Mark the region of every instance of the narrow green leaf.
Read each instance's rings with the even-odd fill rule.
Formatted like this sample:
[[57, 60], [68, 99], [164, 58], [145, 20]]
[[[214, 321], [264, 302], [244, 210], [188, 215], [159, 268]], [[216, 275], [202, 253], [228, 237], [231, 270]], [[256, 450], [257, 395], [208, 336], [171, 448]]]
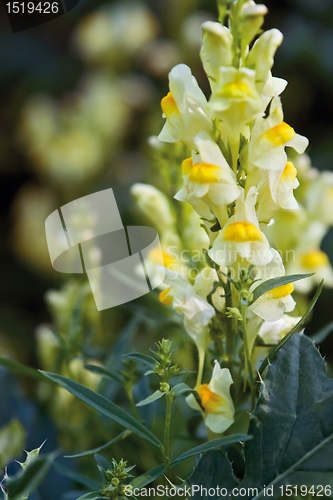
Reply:
[[151, 395], [145, 399], [135, 405], [139, 407], [144, 406], [153, 402], [159, 399], [163, 396], [165, 395], [165, 393], [159, 390], [157, 390]]
[[53, 467], [54, 469], [62, 475], [92, 490], [95, 490], [101, 487], [100, 483], [97, 482], [93, 480], [86, 476], [76, 472], [66, 467], [64, 467], [60, 464], [58, 462], [54, 462]]
[[[241, 434], [236, 434], [234, 435], [228, 436], [214, 440], [198, 446], [186, 452], [179, 456], [174, 458], [171, 462], [171, 468], [173, 468], [184, 460], [191, 457], [196, 455], [213, 449], [225, 445], [232, 444], [238, 442], [244, 442], [252, 439], [252, 436]], [[136, 478], [129, 484], [134, 488], [142, 488], [150, 483], [159, 477], [164, 474], [165, 470], [164, 465], [160, 465]]]
[[149, 484], [153, 481], [158, 478], [163, 474], [164, 474], [165, 470], [164, 464], [162, 464], [132, 480], [133, 481], [129, 484], [133, 489], [136, 488], [142, 488]]
[[129, 436], [132, 432], [131, 430], [125, 430], [116, 437], [107, 443], [101, 446], [81, 453], [72, 455], [66, 455], [63, 457], [68, 458], [78, 458], [94, 454], [99, 452], [118, 442], [123, 439], [124, 439]]
[[97, 393], [78, 383], [60, 375], [47, 372], [41, 372], [47, 377], [57, 383], [72, 394], [96, 409], [113, 420], [122, 425], [157, 447], [161, 447], [162, 445], [158, 439], [144, 426], [131, 415], [104, 397]]
[[185, 393], [193, 393], [197, 391], [195, 389], [191, 389], [187, 384], [183, 383], [180, 383], [173, 387], [174, 396], [177, 397]]
[[260, 284], [253, 292], [253, 299], [249, 305], [252, 305], [260, 296], [269, 291], [277, 287], [282, 286], [311, 276], [315, 273], [309, 274], [299, 274], [287, 276], [284, 276], [276, 278], [272, 278]]
[[100, 375], [105, 378], [107, 378], [115, 381], [120, 384], [123, 384], [123, 380], [120, 374], [119, 374], [114, 370], [109, 370], [103, 367], [102, 367], [95, 365], [91, 365], [87, 364], [89, 365], [84, 365], [84, 369], [85, 368], [93, 373]]
[[172, 462], [173, 464], [177, 464], [188, 458], [198, 454], [200, 454], [219, 447], [223, 445], [227, 445], [232, 444], [238, 442], [243, 442], [251, 440], [252, 436], [247, 435], [243, 434], [237, 434], [233, 435], [227, 436], [213, 440], [193, 448], [192, 449], [173, 459]]
[[154, 368], [157, 363], [153, 357], [141, 353], [137, 353], [133, 352], [135, 353], [131, 353], [124, 355], [124, 357], [138, 361], [149, 367], [150, 369], [154, 369]]
[[321, 293], [323, 286], [323, 280], [322, 280], [313, 299], [312, 300], [306, 312], [303, 316], [291, 331], [284, 337], [281, 340], [270, 352], [261, 365], [259, 369], [259, 374], [262, 375], [262, 374], [269, 364], [274, 358], [284, 344], [289, 340], [291, 336], [298, 332], [313, 309]]
[[105, 496], [104, 498], [99, 491], [95, 491], [91, 492], [79, 497], [77, 500], [99, 500], [99, 499], [103, 500], [103, 497], [105, 500]]
[[310, 337], [316, 346], [317, 345], [324, 341], [330, 334], [333, 330], [333, 321], [329, 323], [326, 326], [321, 329], [315, 334]]
[[31, 377], [47, 383], [53, 383], [51, 384], [55, 383], [49, 379], [48, 379], [38, 371], [34, 369], [14, 361], [6, 358], [0, 357], [0, 364], [14, 373]]
[[42, 481], [48, 472], [54, 460], [55, 456], [53, 454], [49, 455], [42, 455], [38, 457], [32, 462], [21, 472], [21, 471], [13, 478], [7, 479], [8, 500], [20, 500], [30, 494], [33, 493]]

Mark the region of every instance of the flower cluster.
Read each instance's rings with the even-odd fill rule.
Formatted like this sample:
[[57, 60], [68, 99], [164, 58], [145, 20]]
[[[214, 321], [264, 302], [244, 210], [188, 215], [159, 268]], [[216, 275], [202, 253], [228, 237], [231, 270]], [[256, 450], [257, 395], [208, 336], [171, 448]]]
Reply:
[[[269, 345], [275, 344], [294, 327], [299, 318], [290, 315], [296, 304], [292, 296], [295, 278], [282, 279], [286, 275], [284, 250], [296, 245], [296, 258], [288, 264], [287, 274], [319, 272], [319, 277], [325, 276], [331, 286], [333, 274], [327, 256], [319, 247], [328, 226], [332, 223], [330, 212], [321, 205], [332, 205], [332, 179], [304, 168], [300, 171], [305, 184], [303, 196], [305, 208], [297, 201], [294, 191], [299, 185], [297, 168], [303, 158], [309, 141], [285, 122], [280, 96], [287, 84], [285, 80], [273, 77], [271, 72], [275, 53], [283, 38], [276, 28], [262, 33], [261, 28], [267, 8], [252, 1], [236, 0], [220, 4], [220, 22], [206, 21], [202, 27], [202, 44], [200, 56], [211, 87], [211, 94], [208, 101], [188, 66], [179, 63], [169, 74], [169, 93], [160, 101], [165, 122], [157, 140], [167, 143], [183, 143], [191, 152], [190, 157], [183, 157], [181, 167], [182, 185], [175, 196], [176, 200], [190, 203], [201, 222], [204, 250], [193, 279], [184, 267], [179, 272], [179, 258], [172, 259], [165, 251], [166, 287], [160, 294], [160, 301], [184, 316], [184, 327], [197, 346], [199, 354], [198, 377], [196, 387], [199, 399], [191, 395], [186, 399], [191, 407], [202, 411], [208, 428], [215, 433], [224, 432], [234, 421], [234, 402], [230, 395], [230, 387], [235, 398], [241, 400], [240, 385], [246, 388], [247, 378], [253, 391], [253, 368], [259, 355], [267, 353]], [[135, 185], [132, 191], [143, 211], [153, 198], [160, 215], [156, 226], [162, 229], [162, 245], [177, 240], [175, 217], [163, 194], [151, 186]], [[210, 383], [203, 383], [205, 356], [212, 340], [215, 346], [209, 350], [216, 358]], [[306, 218], [296, 244], [290, 241], [296, 232], [283, 229], [285, 218], [297, 220]], [[301, 291], [309, 291], [317, 277], [297, 282], [295, 286]], [[264, 293], [258, 293], [263, 284], [275, 278], [282, 278], [281, 285], [269, 286]], [[284, 231], [285, 248], [280, 251], [279, 235]], [[227, 14], [229, 19], [228, 28], [222, 24]], [[308, 186], [310, 182], [311, 175], [316, 177], [314, 185]], [[317, 220], [319, 210], [323, 213], [321, 222]]]

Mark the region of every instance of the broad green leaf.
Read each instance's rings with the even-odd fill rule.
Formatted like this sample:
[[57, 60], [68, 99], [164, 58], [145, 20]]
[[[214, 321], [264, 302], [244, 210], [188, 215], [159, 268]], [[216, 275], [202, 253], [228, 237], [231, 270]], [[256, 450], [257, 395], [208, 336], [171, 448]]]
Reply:
[[34, 492], [49, 471], [55, 457], [52, 453], [49, 455], [42, 455], [38, 457], [32, 462], [22, 471], [20, 471], [15, 477], [7, 479], [8, 500], [21, 500]]
[[105, 449], [123, 439], [124, 439], [129, 436], [132, 432], [133, 431], [127, 430], [126, 430], [121, 433], [118, 436], [107, 443], [101, 446], [81, 453], [72, 455], [65, 455], [65, 458], [78, 458], [94, 454], [99, 452]]
[[113, 420], [127, 428], [152, 444], [158, 447], [162, 446], [159, 440], [145, 427], [131, 415], [101, 395], [74, 381], [60, 375], [46, 372], [41, 372], [47, 377], [57, 383], [72, 394], [96, 409]]
[[77, 500], [97, 500], [101, 499], [102, 500], [106, 498], [104, 497], [103, 497], [99, 491], [94, 491], [92, 492], [91, 492], [79, 497]]
[[53, 381], [50, 380], [45, 377], [38, 371], [34, 369], [14, 361], [6, 358], [0, 357], [0, 364], [14, 373], [21, 375], [28, 376], [39, 380], [48, 383], [52, 383], [53, 385]]
[[190, 457], [203, 453], [222, 446], [223, 445], [227, 445], [239, 442], [243, 442], [251, 440], [252, 436], [244, 434], [237, 434], [228, 436], [216, 439], [195, 447], [172, 460], [172, 463], [179, 463]]
[[[191, 498], [193, 500], [209, 499], [216, 500], [223, 497], [216, 495], [207, 496], [207, 494], [201, 494], [201, 488], [198, 492], [193, 489], [196, 487], [209, 489], [214, 488], [216, 492], [218, 486], [228, 489], [226, 490], [231, 493], [233, 488], [238, 486], [239, 482], [235, 477], [229, 460], [224, 453], [218, 450], [208, 452], [201, 458], [191, 476], [186, 480], [186, 484], [193, 487]], [[225, 498], [230, 498], [229, 494]]]
[[131, 353], [124, 355], [124, 357], [138, 361], [149, 367], [150, 369], [154, 369], [154, 368], [157, 363], [153, 357], [141, 353], [137, 353], [133, 352], [135, 353]]
[[101, 487], [100, 483], [97, 482], [84, 475], [74, 471], [73, 470], [63, 466], [57, 462], [56, 461], [53, 465], [54, 469], [56, 470], [62, 475], [92, 490], [95, 490]]
[[326, 326], [321, 329], [315, 334], [311, 336], [311, 340], [313, 341], [315, 345], [317, 345], [324, 341], [330, 334], [333, 330], [333, 321], [329, 323]]
[[274, 362], [270, 365], [263, 383], [259, 400], [250, 422], [249, 433], [253, 435], [253, 440], [245, 445], [246, 472], [243, 486], [256, 486], [259, 491], [257, 498], [264, 498], [263, 487], [271, 485], [277, 487], [282, 484], [302, 484], [307, 473], [311, 479], [311, 484], [321, 484], [323, 473], [330, 472], [332, 478], [327, 478], [328, 484], [333, 484], [333, 381], [326, 376], [324, 361], [311, 340], [303, 334], [295, 334], [279, 352]]
[[136, 404], [136, 406], [140, 407], [151, 403], [159, 399], [165, 395], [165, 393], [159, 390], [157, 390], [151, 395], [147, 398], [143, 400]]
[[323, 286], [323, 280], [322, 280], [313, 299], [312, 300], [305, 314], [304, 315], [290, 332], [284, 337], [281, 340], [270, 352], [261, 365], [259, 369], [259, 374], [262, 375], [264, 371], [272, 360], [273, 360], [276, 355], [281, 348], [295, 333], [299, 331], [312, 311], [321, 293]]
[[180, 383], [173, 387], [173, 391], [176, 398], [177, 397], [185, 393], [192, 393], [197, 391], [195, 389], [191, 389], [187, 384], [183, 383]]
[[272, 278], [260, 284], [253, 292], [253, 299], [249, 305], [252, 305], [260, 296], [269, 291], [277, 287], [285, 285], [299, 280], [304, 279], [313, 275], [313, 274], [299, 274], [287, 276], [284, 276], [276, 278]]
[[[206, 488], [219, 486], [227, 488], [230, 496], [232, 487], [242, 488], [249, 493], [242, 498], [259, 500], [266, 497], [264, 488], [273, 487], [275, 498], [279, 495], [279, 486], [288, 484], [293, 485], [327, 485], [333, 487], [333, 381], [326, 376], [324, 361], [310, 339], [301, 333], [292, 336], [289, 341], [278, 353], [273, 363], [269, 365], [265, 379], [262, 383], [260, 397], [251, 418], [249, 433], [254, 438], [245, 444], [245, 475], [242, 482], [238, 483], [233, 474], [230, 462], [225, 455], [214, 473], [214, 460], [218, 460], [215, 452], [209, 452], [203, 456], [188, 482], [190, 484], [201, 484]], [[198, 495], [194, 499], [203, 498]]]
[[120, 384], [123, 384], [123, 380], [120, 374], [118, 373], [114, 370], [109, 370], [103, 367], [102, 367], [95, 365], [91, 365], [87, 364], [89, 365], [84, 365], [84, 369], [85, 368], [93, 373], [94, 373], [108, 379], [114, 380]]

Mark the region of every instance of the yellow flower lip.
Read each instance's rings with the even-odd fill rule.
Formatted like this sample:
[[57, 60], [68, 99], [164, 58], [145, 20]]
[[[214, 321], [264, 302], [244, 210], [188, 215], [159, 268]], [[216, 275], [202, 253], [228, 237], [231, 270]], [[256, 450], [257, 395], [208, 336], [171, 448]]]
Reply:
[[280, 146], [286, 144], [294, 138], [296, 134], [293, 128], [286, 123], [282, 121], [281, 123], [273, 127], [265, 132], [262, 137], [268, 139], [275, 146]]
[[207, 413], [222, 413], [221, 408], [225, 402], [224, 398], [217, 394], [213, 392], [209, 389], [208, 384], [202, 384], [197, 391], [200, 397], [201, 403], [202, 406]]
[[163, 250], [161, 251], [159, 247], [154, 247], [156, 248], [153, 248], [149, 251], [148, 258], [158, 265], [164, 266], [168, 268], [173, 264], [175, 263], [175, 259], [172, 256], [172, 255], [167, 252]]
[[222, 171], [221, 167], [215, 165], [203, 163], [195, 163], [191, 168], [189, 175], [189, 180], [201, 184], [216, 183], [221, 181], [221, 175]]
[[161, 106], [162, 110], [166, 117], [168, 117], [172, 114], [174, 113], [178, 113], [179, 115], [179, 110], [175, 100], [171, 92], [169, 92], [161, 101]]
[[297, 171], [292, 162], [289, 161], [287, 162], [282, 175], [280, 179], [280, 182], [285, 182], [283, 181], [291, 182], [291, 183], [295, 181], [297, 175]]
[[250, 223], [246, 222], [236, 222], [227, 226], [224, 230], [224, 238], [229, 241], [243, 242], [254, 241], [258, 241], [262, 240], [262, 233], [257, 227]]
[[294, 290], [294, 285], [291, 283], [289, 283], [284, 285], [274, 288], [266, 293], [268, 298], [275, 299], [277, 299], [285, 297], [291, 294]]
[[193, 162], [192, 158], [186, 158], [182, 163], [182, 174], [184, 175], [188, 175], [190, 172], [193, 166]]
[[168, 295], [171, 289], [171, 287], [168, 288], [160, 293], [159, 295], [159, 299], [162, 304], [170, 306], [173, 302], [173, 297]]
[[242, 99], [246, 97], [250, 97], [253, 96], [253, 92], [250, 86], [245, 83], [241, 81], [234, 81], [228, 83], [224, 85], [221, 92], [218, 96], [228, 99]]
[[303, 254], [301, 258], [301, 262], [304, 267], [310, 269], [317, 268], [328, 265], [329, 263], [329, 259], [326, 253], [320, 250], [315, 250], [317, 251], [310, 251]]

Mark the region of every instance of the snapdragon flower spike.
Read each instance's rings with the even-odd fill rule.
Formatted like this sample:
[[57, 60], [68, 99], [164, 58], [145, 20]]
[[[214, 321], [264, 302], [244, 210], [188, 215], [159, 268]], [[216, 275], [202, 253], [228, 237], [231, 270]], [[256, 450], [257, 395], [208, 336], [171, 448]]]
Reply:
[[283, 121], [283, 113], [280, 97], [275, 97], [272, 101], [270, 108], [270, 115], [266, 118], [263, 116], [257, 118], [252, 129], [251, 137], [248, 148], [248, 155], [246, 169], [249, 174], [254, 167], [258, 167], [265, 170], [280, 170], [285, 167], [288, 160], [285, 150], [286, 146], [293, 147], [299, 154], [303, 153], [308, 145], [308, 139], [296, 133], [293, 128]]
[[212, 123], [206, 113], [207, 101], [189, 67], [183, 64], [179, 64], [173, 68], [169, 74], [169, 84], [170, 92], [162, 99], [161, 104], [163, 115], [166, 119], [166, 123], [158, 137], [159, 140], [165, 142], [176, 142], [181, 140], [191, 148], [195, 148], [193, 138], [202, 130], [212, 133]]
[[214, 433], [222, 433], [231, 426], [234, 421], [234, 405], [230, 393], [230, 387], [233, 382], [229, 369], [225, 368], [221, 368], [217, 360], [215, 360], [212, 376], [209, 384], [201, 384], [197, 389], [200, 399], [201, 407], [192, 394], [185, 398], [189, 406], [194, 409], [202, 412], [205, 421], [205, 425]]
[[[248, 309], [251, 312], [263, 319], [270, 322], [279, 320], [284, 314], [290, 312], [294, 309], [296, 304], [291, 294], [294, 290], [294, 285], [291, 283], [290, 283], [277, 287], [261, 295]], [[250, 290], [252, 293], [263, 281], [285, 275], [285, 271], [281, 256], [275, 249], [270, 249], [274, 256], [272, 260], [265, 266], [258, 266], [256, 269], [256, 281], [252, 286]]]
[[235, 214], [231, 217], [227, 223], [222, 229], [208, 253], [213, 261], [222, 266], [228, 267], [232, 265], [237, 261], [242, 260], [254, 265], [264, 265], [271, 261], [273, 257], [268, 241], [265, 235], [261, 232], [255, 210], [255, 206], [257, 194], [254, 186], [249, 191], [245, 200], [243, 189], [240, 196], [236, 202]]
[[184, 160], [182, 168], [184, 186], [175, 196], [175, 198], [182, 201], [189, 201], [201, 211], [199, 205], [196, 201], [201, 199], [208, 207], [211, 213], [218, 217], [221, 216], [224, 220], [226, 216], [226, 206], [236, 200], [240, 193], [240, 189], [236, 182], [236, 177], [234, 173], [230, 168], [220, 149], [217, 145], [206, 132], [200, 132], [194, 139], [194, 141], [198, 154], [193, 153], [192, 160]]

